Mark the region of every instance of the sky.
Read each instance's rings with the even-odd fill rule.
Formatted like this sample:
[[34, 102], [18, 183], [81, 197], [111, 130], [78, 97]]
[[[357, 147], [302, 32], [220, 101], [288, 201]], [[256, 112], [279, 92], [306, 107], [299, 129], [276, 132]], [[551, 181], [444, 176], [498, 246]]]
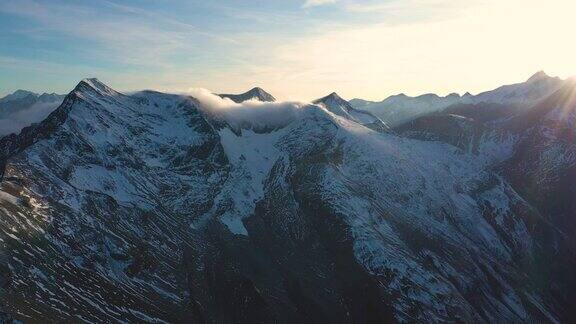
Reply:
[[400, 93], [415, 95], [426, 93], [481, 92], [501, 85], [523, 81], [538, 70], [564, 78], [576, 75], [576, 44], [573, 40], [573, 32], [576, 28], [576, 1], [570, 0], [255, 0], [119, 0], [77, 1], [55, 0], [0, 0], [0, 97], [20, 88], [41, 92], [68, 93], [82, 78], [95, 77], [119, 91], [150, 89], [171, 92], [183, 92], [200, 87], [223, 93], [239, 93], [258, 85], [280, 99], [311, 100], [335, 91], [345, 98], [381, 100], [390, 95]]

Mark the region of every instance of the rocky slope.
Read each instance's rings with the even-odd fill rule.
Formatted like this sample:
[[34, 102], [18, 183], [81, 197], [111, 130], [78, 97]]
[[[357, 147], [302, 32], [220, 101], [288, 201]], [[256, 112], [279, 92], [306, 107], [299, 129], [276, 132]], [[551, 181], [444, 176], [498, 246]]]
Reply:
[[1, 158], [4, 168], [0, 196], [0, 310], [8, 316], [24, 321], [38, 321], [252, 323], [374, 323], [395, 321], [530, 322], [554, 322], [568, 317], [564, 292], [554, 288], [556, 269], [546, 272], [546, 262], [559, 262], [555, 255], [543, 257], [539, 244], [560, 233], [500, 175], [487, 169], [485, 162], [448, 144], [410, 139], [374, 131], [356, 120], [316, 105], [291, 106], [280, 103], [268, 105], [271, 110], [290, 109], [281, 126], [255, 129], [209, 109], [195, 98], [145, 91], [126, 97], [92, 78], [81, 82], [46, 120], [0, 140]]

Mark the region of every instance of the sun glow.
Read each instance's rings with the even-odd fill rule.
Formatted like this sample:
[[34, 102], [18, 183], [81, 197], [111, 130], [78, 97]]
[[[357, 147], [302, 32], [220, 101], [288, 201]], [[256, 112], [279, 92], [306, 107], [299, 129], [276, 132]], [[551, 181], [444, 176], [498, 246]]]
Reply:
[[[288, 4], [292, 1], [268, 1], [255, 7], [256, 0], [247, 1], [243, 6], [230, 5], [235, 10], [223, 11], [211, 6], [198, 8], [194, 1], [174, 1], [174, 6], [163, 6], [164, 13], [147, 6], [119, 6], [109, 1], [104, 5], [88, 2], [32, 1], [0, 0], [0, 28], [4, 46], [0, 48], [0, 89], [0, 96], [20, 88], [65, 93], [70, 81], [95, 74], [123, 91], [151, 88], [171, 92], [181, 92], [190, 87], [203, 87], [226, 93], [261, 85], [280, 99], [309, 101], [335, 91], [347, 99], [358, 98], [381, 100], [392, 94], [404, 93], [414, 95], [433, 92], [443, 95], [453, 92], [481, 92], [501, 85], [523, 81], [536, 71], [543, 70], [550, 75], [566, 78], [576, 74], [576, 43], [570, 40], [576, 27], [576, 0], [319, 0]], [[38, 27], [24, 30], [2, 15], [23, 19], [23, 24]], [[200, 19], [187, 20], [198, 9], [204, 9]], [[62, 57], [45, 48], [61, 48]], [[78, 42], [84, 46], [69, 46]], [[91, 18], [98, 12], [98, 19]]]
[[[544, 70], [550, 75], [566, 78], [576, 74], [576, 43], [568, 40], [570, 32], [576, 29], [576, 2], [567, 0], [535, 1], [509, 0], [505, 1], [485, 0], [477, 2], [468, 8], [456, 9], [449, 18], [443, 17], [410, 23], [391, 24], [384, 17], [382, 23], [354, 28], [337, 29], [280, 46], [273, 51], [274, 67], [264, 66], [256, 74], [267, 78], [266, 82], [280, 89], [287, 79], [293, 81], [289, 90], [282, 90], [314, 96], [327, 91], [323, 88], [328, 84], [335, 90], [348, 98], [355, 97], [381, 100], [387, 95], [404, 92], [413, 95], [434, 92], [444, 95], [454, 91], [462, 93], [469, 91], [475, 93], [488, 90], [504, 83], [520, 82], [538, 70]], [[429, 10], [430, 0], [421, 0], [402, 10]]]

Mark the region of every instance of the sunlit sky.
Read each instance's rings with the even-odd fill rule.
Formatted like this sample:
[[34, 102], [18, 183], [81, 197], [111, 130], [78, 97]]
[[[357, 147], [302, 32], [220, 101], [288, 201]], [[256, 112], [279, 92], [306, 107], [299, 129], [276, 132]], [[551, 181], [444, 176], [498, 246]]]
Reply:
[[451, 92], [480, 92], [504, 84], [522, 81], [538, 70], [545, 70], [548, 74], [565, 78], [576, 74], [576, 44], [573, 33], [576, 29], [576, 0], [198, 0], [58, 1], [0, 0], [0, 97], [19, 88], [33, 91], [66, 93], [83, 77], [96, 77], [116, 89], [126, 91], [141, 89], [181, 92], [190, 88], [203, 87], [219, 92], [240, 92], [259, 85], [279, 98], [309, 100], [336, 91], [346, 98], [361, 98], [379, 100], [396, 93], [414, 95], [432, 92], [445, 95]]

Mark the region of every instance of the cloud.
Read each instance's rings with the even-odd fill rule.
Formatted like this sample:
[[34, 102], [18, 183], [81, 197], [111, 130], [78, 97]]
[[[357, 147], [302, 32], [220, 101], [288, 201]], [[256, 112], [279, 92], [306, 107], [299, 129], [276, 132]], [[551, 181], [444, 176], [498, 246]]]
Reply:
[[303, 8], [307, 8], [325, 5], [334, 3], [338, 0], [308, 0], [303, 4]]
[[228, 124], [237, 129], [269, 130], [281, 128], [289, 124], [297, 118], [302, 108], [308, 105], [307, 103], [286, 101], [284, 102], [262, 102], [255, 100], [251, 100], [240, 103], [236, 103], [228, 98], [222, 98], [206, 89], [200, 88], [191, 88], [186, 94], [196, 98], [200, 103], [201, 109], [218, 119], [226, 121]]
[[57, 102], [43, 103], [36, 103], [28, 108], [17, 111], [5, 117], [0, 119], [0, 136], [4, 136], [13, 133], [18, 134], [22, 128], [32, 125], [31, 124], [40, 122], [44, 119], [61, 104], [61, 100]]

